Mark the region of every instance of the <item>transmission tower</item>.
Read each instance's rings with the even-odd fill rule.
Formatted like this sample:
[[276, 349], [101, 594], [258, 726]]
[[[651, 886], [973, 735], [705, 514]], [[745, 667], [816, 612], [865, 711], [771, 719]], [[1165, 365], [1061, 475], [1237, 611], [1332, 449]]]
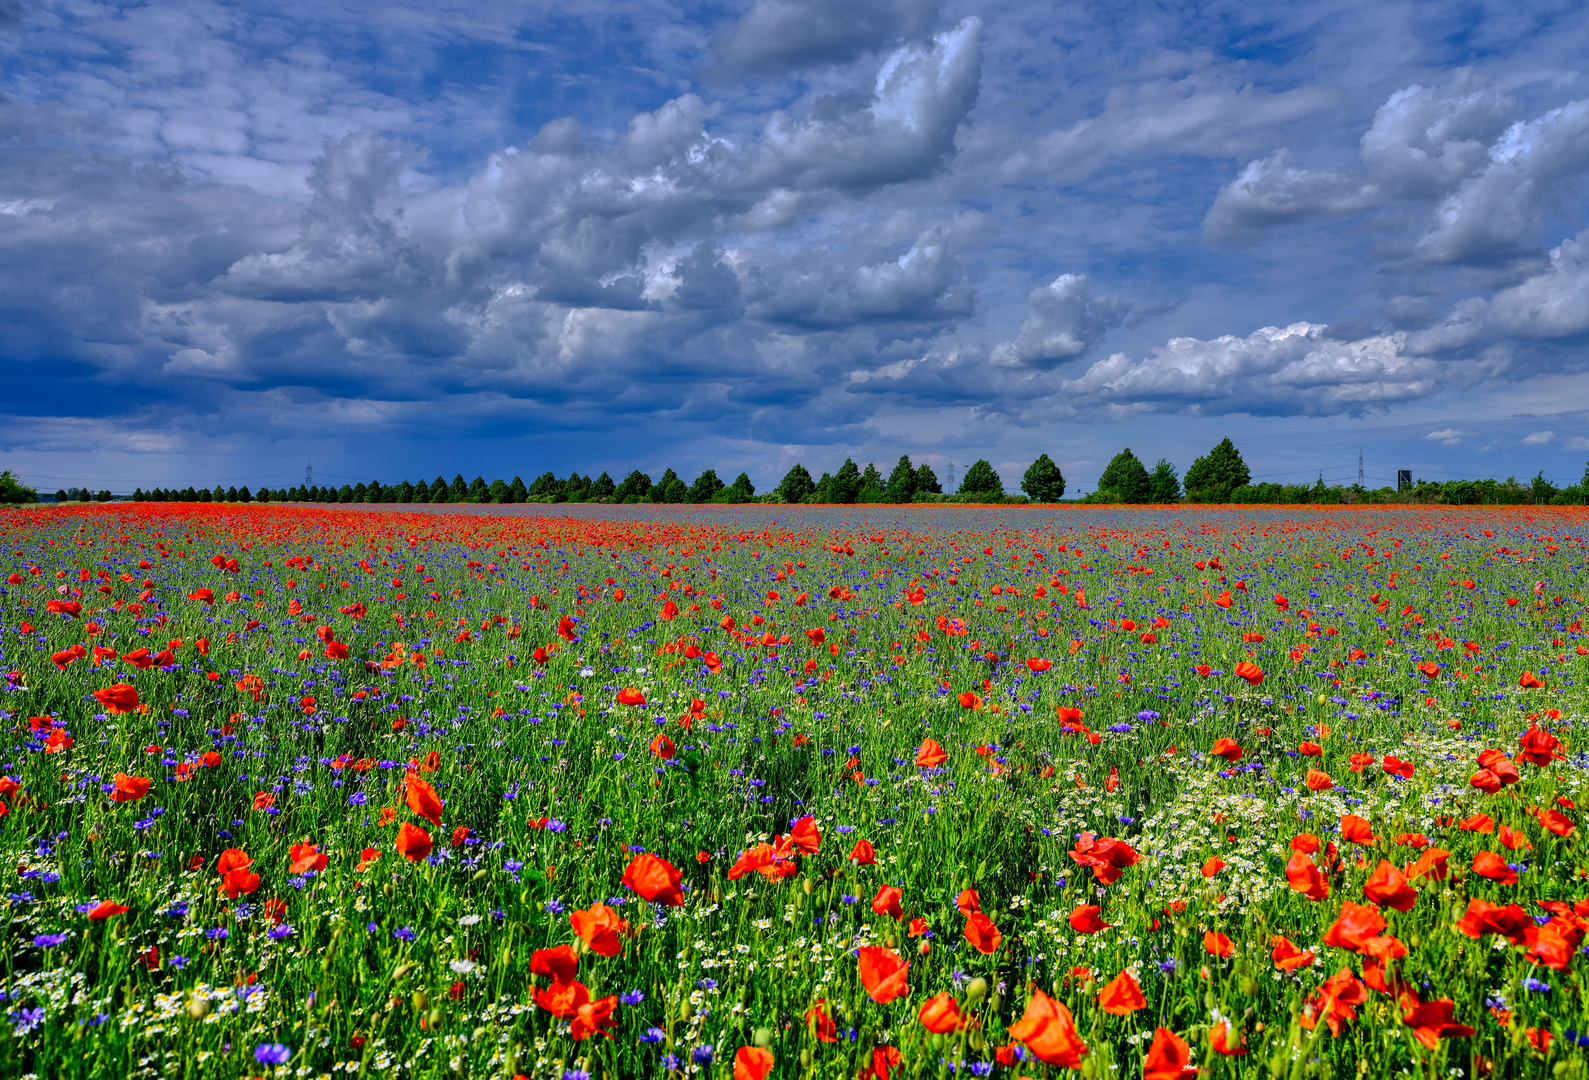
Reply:
[[953, 492], [955, 487], [953, 458], [949, 458], [946, 468], [946, 476], [944, 484], [944, 489], [946, 494]]
[[1364, 487], [1364, 460], [1361, 446], [1360, 449], [1358, 467], [1358, 487]]
[[312, 487], [314, 483], [312, 471], [312, 465], [306, 458], [306, 465], [304, 483], [304, 487]]

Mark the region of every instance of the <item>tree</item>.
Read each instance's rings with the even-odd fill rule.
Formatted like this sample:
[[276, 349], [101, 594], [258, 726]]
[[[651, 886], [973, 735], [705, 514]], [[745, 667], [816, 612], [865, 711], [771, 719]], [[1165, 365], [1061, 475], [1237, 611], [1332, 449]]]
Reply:
[[915, 484], [915, 492], [920, 493], [942, 494], [942, 489], [941, 483], [929, 464], [924, 463], [916, 469]]
[[703, 504], [712, 500], [725, 486], [713, 469], [708, 468], [700, 474], [690, 487], [688, 501], [692, 503]]
[[884, 493], [884, 501], [897, 504], [913, 502], [917, 487], [917, 477], [916, 472], [908, 456], [902, 455], [889, 475]]
[[250, 492], [249, 488], [246, 485], [239, 489], [237, 497], [238, 501], [247, 503], [253, 501], [254, 496]]
[[467, 498], [472, 502], [485, 502], [488, 491], [488, 486], [481, 476], [477, 476], [468, 486], [468, 493]]
[[434, 503], [445, 503], [451, 501], [447, 484], [439, 474], [431, 483], [429, 488], [430, 494], [430, 501]]
[[1001, 477], [985, 459], [979, 459], [966, 471], [959, 489], [958, 494], [975, 498], [981, 501], [992, 501], [1001, 500], [1005, 496]]
[[581, 502], [586, 501], [588, 491], [592, 483], [589, 477], [576, 473], [572, 473], [563, 483], [563, 494], [565, 499], [570, 502]]
[[832, 477], [830, 487], [831, 503], [850, 504], [855, 502], [861, 486], [861, 475], [860, 470], [851, 459], [847, 458], [844, 463]]
[[1196, 502], [1227, 502], [1235, 489], [1250, 483], [1251, 475], [1239, 452], [1229, 438], [1225, 437], [1205, 455], [1196, 459], [1185, 475], [1184, 484], [1188, 497]]
[[755, 494], [755, 488], [747, 473], [741, 472], [729, 487], [736, 492], [745, 500], [753, 498]]
[[646, 474], [634, 469], [616, 488], [612, 496], [614, 503], [639, 502], [645, 501], [652, 486], [651, 478]]
[[516, 475], [508, 486], [509, 499], [510, 503], [520, 504], [525, 502], [528, 496], [528, 490], [520, 476]]
[[883, 501], [884, 495], [885, 482], [880, 472], [874, 464], [869, 463], [862, 474], [860, 487], [855, 500], [861, 503], [877, 503]]
[[836, 501], [833, 491], [833, 477], [830, 473], [824, 472], [816, 483], [815, 489], [809, 498], [812, 502], [820, 504], [829, 504]]
[[459, 472], [447, 489], [449, 503], [461, 503], [467, 501], [469, 496], [469, 485]]
[[802, 464], [796, 463], [786, 474], [776, 489], [777, 494], [787, 503], [801, 503], [816, 490], [816, 485], [809, 473]]
[[682, 503], [688, 501], [688, 485], [669, 467], [648, 494], [651, 502], [658, 503]]
[[[366, 501], [368, 496], [369, 490], [363, 482], [358, 482], [353, 489], [351, 501], [357, 503], [362, 503]], [[236, 497], [234, 491], [228, 491], [229, 501], [235, 501]]]
[[1060, 468], [1043, 452], [1026, 471], [1022, 478], [1021, 488], [1033, 501], [1042, 502], [1058, 501], [1065, 494], [1066, 483]]
[[1549, 505], [1557, 490], [1554, 484], [1544, 477], [1542, 470], [1530, 482], [1530, 488], [1536, 505]]
[[1179, 477], [1173, 465], [1167, 459], [1161, 458], [1156, 464], [1150, 476], [1150, 498], [1152, 502], [1163, 504], [1175, 501], [1181, 495], [1181, 487]]
[[487, 493], [490, 502], [498, 504], [504, 504], [510, 501], [509, 491], [506, 482], [499, 478], [493, 481], [489, 487]]
[[1099, 478], [1098, 489], [1100, 493], [1109, 492], [1113, 497], [1113, 501], [1125, 503], [1141, 503], [1148, 499], [1151, 489], [1149, 475], [1140, 460], [1127, 447], [1114, 457]]
[[588, 490], [587, 499], [594, 501], [600, 499], [612, 500], [615, 496], [616, 486], [608, 473], [604, 471], [597, 477]]
[[0, 473], [0, 504], [18, 504], [36, 502], [38, 498], [36, 490], [26, 487], [15, 477], [11, 471], [7, 470]]

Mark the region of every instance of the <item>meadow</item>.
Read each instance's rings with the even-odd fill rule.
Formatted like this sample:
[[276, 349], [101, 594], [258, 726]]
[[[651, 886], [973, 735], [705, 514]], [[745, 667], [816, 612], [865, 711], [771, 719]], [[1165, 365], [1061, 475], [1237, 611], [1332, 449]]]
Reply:
[[1585, 535], [1589, 515], [1570, 509], [683, 508], [662, 513], [528, 507], [516, 514], [283, 507], [116, 504], [0, 511], [1, 887], [10, 909], [0, 977], [0, 1075], [51, 1077], [861, 1077], [1585, 1077], [1589, 1024], [1583, 982], [1589, 863], [1582, 849]]

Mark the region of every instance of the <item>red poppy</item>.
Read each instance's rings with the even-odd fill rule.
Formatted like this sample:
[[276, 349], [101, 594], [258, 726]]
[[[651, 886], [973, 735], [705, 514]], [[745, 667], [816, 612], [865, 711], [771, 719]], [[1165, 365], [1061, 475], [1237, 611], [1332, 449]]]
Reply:
[[858, 1074], [857, 1080], [890, 1080], [891, 1075], [890, 1070], [900, 1064], [902, 1057], [898, 1049], [891, 1046], [879, 1046], [872, 1049], [869, 1065]]
[[683, 906], [684, 900], [680, 885], [682, 881], [682, 872], [662, 858], [650, 853], [642, 853], [629, 863], [624, 872], [622, 879], [623, 884], [646, 901], [673, 906]]
[[577, 910], [570, 914], [570, 922], [574, 931], [594, 953], [606, 957], [617, 956], [622, 950], [620, 935], [627, 932], [629, 924], [613, 909], [604, 904], [596, 903], [587, 909]]
[[916, 757], [916, 766], [926, 768], [937, 767], [947, 760], [948, 754], [936, 740], [928, 738], [922, 744]]
[[1345, 840], [1365, 846], [1375, 844], [1377, 840], [1373, 833], [1370, 823], [1365, 819], [1357, 815], [1347, 814], [1340, 817], [1341, 836]]
[[409, 822], [403, 822], [399, 829], [395, 844], [395, 850], [411, 861], [418, 861], [430, 854], [433, 846], [430, 834], [424, 829]]
[[577, 972], [578, 958], [571, 946], [564, 944], [548, 949], [535, 950], [532, 954], [531, 963], [532, 974], [549, 976], [555, 983], [572, 984]]
[[1419, 893], [1409, 885], [1405, 876], [1387, 860], [1382, 859], [1365, 884], [1363, 890], [1364, 897], [1377, 905], [1405, 913], [1413, 908]]
[[1355, 1007], [1367, 1002], [1367, 993], [1363, 983], [1356, 978], [1349, 969], [1343, 968], [1325, 982], [1304, 1007], [1300, 1020], [1304, 1028], [1311, 1030], [1315, 1028], [1319, 1019], [1324, 1019], [1334, 1036], [1339, 1036], [1342, 1024], [1356, 1018]]
[[872, 844], [867, 839], [860, 839], [856, 843], [848, 857], [849, 861], [854, 861], [858, 865], [874, 865], [876, 861], [875, 854]]
[[1116, 977], [1103, 987], [1098, 996], [1098, 1006], [1102, 1011], [1116, 1015], [1126, 1015], [1146, 1007], [1146, 1000], [1137, 981], [1129, 971], [1121, 971]]
[[1483, 851], [1475, 855], [1472, 866], [1473, 873], [1502, 885], [1516, 885], [1519, 879], [1517, 872], [1510, 867], [1504, 857], [1493, 852]]
[[1067, 1007], [1034, 986], [1032, 996], [1021, 1019], [1008, 1028], [1009, 1038], [1022, 1042], [1030, 1052], [1045, 1064], [1078, 1070], [1089, 1049], [1077, 1033], [1073, 1017]]
[[138, 801], [146, 796], [150, 788], [151, 781], [144, 777], [131, 776], [118, 772], [114, 774], [114, 789], [110, 794], [110, 799], [114, 802], [125, 802]]
[[774, 1063], [774, 1054], [769, 1050], [761, 1047], [749, 1046], [741, 1046], [735, 1054], [733, 1071], [733, 1080], [766, 1080], [772, 1070]]
[[1333, 781], [1327, 773], [1314, 769], [1308, 769], [1304, 781], [1305, 786], [1314, 791], [1329, 790], [1334, 788]]
[[245, 868], [239, 868], [228, 871], [223, 877], [220, 889], [226, 892], [229, 898], [236, 899], [242, 895], [250, 895], [258, 889], [262, 881], [261, 876]]
[[676, 753], [675, 745], [667, 735], [658, 733], [651, 742], [649, 747], [652, 754], [664, 760], [670, 760], [674, 758]]
[[1293, 970], [1302, 967], [1311, 966], [1315, 959], [1315, 954], [1311, 951], [1303, 951], [1284, 936], [1276, 935], [1271, 938], [1271, 958], [1276, 968], [1283, 971]]
[[997, 951], [1003, 939], [998, 929], [988, 916], [980, 912], [973, 912], [968, 918], [964, 933], [965, 939], [983, 955], [991, 955]]
[[1458, 930], [1467, 936], [1477, 939], [1488, 933], [1500, 934], [1516, 945], [1526, 945], [1528, 931], [1535, 928], [1535, 924], [1523, 907], [1517, 904], [1497, 905], [1477, 898], [1469, 899], [1468, 909], [1456, 924]]
[[897, 920], [903, 918], [904, 913], [901, 902], [902, 898], [902, 892], [899, 888], [885, 885], [880, 887], [871, 904], [871, 908], [876, 914], [885, 915]]
[[647, 704], [645, 696], [640, 690], [633, 688], [620, 689], [617, 695], [618, 704], [630, 706], [638, 706]]
[[1026, 661], [1027, 667], [1034, 672], [1043, 672], [1048, 670], [1052, 667], [1052, 662], [1046, 659], [1038, 658], [1031, 658]]
[[1235, 741], [1227, 737], [1219, 737], [1216, 741], [1211, 752], [1215, 756], [1222, 758], [1231, 763], [1238, 761], [1242, 756], [1243, 750]]
[[918, 1012], [918, 1020], [930, 1033], [941, 1034], [958, 1031], [967, 1026], [970, 1021], [959, 1009], [953, 994], [945, 991], [934, 996], [923, 1003]]
[[1079, 933], [1085, 934], [1096, 933], [1108, 928], [1112, 925], [1101, 920], [1101, 907], [1094, 905], [1081, 905], [1076, 908], [1068, 918], [1068, 922], [1072, 929]]
[[1230, 938], [1226, 935], [1210, 931], [1205, 931], [1203, 939], [1204, 948], [1209, 955], [1217, 957], [1230, 957], [1234, 951], [1234, 947]]
[[93, 921], [102, 921], [116, 915], [127, 912], [129, 908], [110, 901], [103, 901], [88, 912], [88, 918]]
[[[1248, 1053], [1243, 1037], [1238, 1033], [1232, 1031], [1226, 1021], [1221, 1020], [1209, 1030], [1209, 1044], [1215, 1051], [1223, 1056], [1242, 1056]], [[1231, 1045], [1234, 1037], [1235, 1044]]]
[[1534, 689], [1543, 688], [1545, 684], [1535, 673], [1526, 670], [1519, 679], [1519, 686], [1524, 689]]
[[557, 1018], [570, 1018], [577, 1015], [581, 1006], [589, 1004], [589, 991], [583, 984], [577, 981], [568, 982], [555, 981], [549, 986], [536, 992], [536, 1003]]
[[835, 1023], [825, 1008], [826, 1000], [819, 997], [804, 1013], [804, 1021], [811, 1033], [819, 1042], [832, 1043], [837, 1041], [837, 1031]]
[[959, 693], [958, 698], [960, 706], [965, 709], [976, 709], [981, 707], [983, 703], [981, 698], [976, 694], [969, 691]]
[[128, 684], [117, 684], [110, 687], [95, 691], [93, 695], [109, 713], [128, 713], [133, 711], [139, 706], [139, 699], [136, 689]]
[[1206, 878], [1212, 878], [1225, 868], [1227, 864], [1223, 860], [1217, 856], [1211, 856], [1202, 865], [1199, 872]]
[[1324, 944], [1359, 952], [1367, 940], [1380, 934], [1387, 926], [1376, 907], [1368, 905], [1359, 905], [1346, 900], [1332, 927], [1327, 930], [1322, 939]]
[[1324, 874], [1306, 855], [1299, 851], [1293, 855], [1287, 864], [1285, 870], [1289, 887], [1313, 902], [1321, 901], [1329, 896], [1329, 886]]
[[1083, 834], [1069, 854], [1075, 863], [1092, 869], [1097, 880], [1106, 886], [1120, 879], [1124, 869], [1137, 863], [1141, 856], [1126, 842], [1112, 838], [1095, 839], [1094, 834], [1088, 832]]
[[328, 866], [328, 858], [316, 845], [304, 843], [290, 845], [289, 852], [290, 861], [289, 871], [294, 874], [301, 874], [311, 871], [323, 871]]
[[1234, 669], [1234, 674], [1253, 686], [1260, 685], [1264, 679], [1264, 673], [1255, 663], [1244, 661], [1237, 664]]
[[1413, 1029], [1413, 1036], [1429, 1050], [1437, 1050], [1441, 1038], [1470, 1037], [1475, 1034], [1475, 1029], [1453, 1022], [1454, 1003], [1450, 998], [1422, 1003], [1413, 1002], [1403, 1017], [1403, 1023]]
[[407, 805], [415, 814], [428, 820], [434, 825], [440, 826], [443, 804], [433, 787], [417, 773], [411, 770], [405, 775]]
[[901, 958], [897, 952], [880, 946], [864, 946], [859, 951], [859, 973], [863, 986], [870, 997], [879, 1004], [885, 1004], [908, 992], [907, 980], [909, 964]]
[[1404, 761], [1392, 755], [1387, 755], [1381, 765], [1382, 771], [1387, 774], [1397, 776], [1404, 779], [1411, 778], [1415, 772], [1415, 767], [1412, 763]]
[[1198, 1070], [1190, 1065], [1191, 1057], [1189, 1045], [1165, 1027], [1157, 1027], [1143, 1065], [1143, 1080], [1190, 1080], [1198, 1075]]
[[1565, 757], [1559, 751], [1560, 741], [1551, 733], [1533, 726], [1520, 738], [1518, 758], [1540, 767], [1548, 767], [1551, 761]]

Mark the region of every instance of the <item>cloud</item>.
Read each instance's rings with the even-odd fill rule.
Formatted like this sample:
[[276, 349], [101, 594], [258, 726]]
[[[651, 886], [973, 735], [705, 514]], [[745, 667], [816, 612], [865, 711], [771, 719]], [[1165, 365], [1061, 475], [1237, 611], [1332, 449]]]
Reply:
[[1454, 445], [1460, 442], [1462, 438], [1469, 436], [1468, 432], [1455, 428], [1448, 428], [1430, 432], [1423, 437], [1429, 440], [1438, 441], [1446, 445]]
[[712, 42], [713, 50], [726, 68], [756, 77], [778, 76], [803, 67], [847, 61], [873, 49], [925, 34], [937, 19], [937, 0], [757, 0], [741, 18]]
[[1047, 369], [1085, 354], [1099, 342], [1107, 331], [1120, 325], [1132, 311], [1134, 305], [1120, 297], [1093, 295], [1085, 275], [1062, 274], [1049, 284], [1032, 290], [1028, 300], [1028, 313], [1015, 340], [998, 346], [994, 352], [994, 362], [1004, 364], [1023, 364], [1042, 369]]
[[1220, 189], [1202, 224], [1208, 238], [1233, 246], [1245, 246], [1262, 241], [1273, 227], [1350, 214], [1378, 205], [1382, 197], [1377, 187], [1344, 173], [1314, 171], [1296, 167], [1290, 149], [1282, 147], [1267, 157], [1249, 162], [1237, 179]]
[[[1563, 445], [1566, 450], [1579, 451], [1589, 450], [1589, 438], [1581, 436], [1575, 436], [1568, 439]], [[1589, 472], [1588, 468], [1585, 472]]]
[[1489, 297], [1469, 297], [1458, 303], [1439, 325], [1410, 334], [1407, 344], [1415, 352], [1429, 354], [1461, 350], [1472, 351], [1506, 339], [1528, 342], [1574, 342], [1589, 333], [1589, 229], [1563, 242], [1549, 252], [1547, 269]]
[[1524, 446], [1538, 446], [1549, 445], [1557, 439], [1554, 432], [1546, 430], [1532, 433], [1524, 437], [1521, 441]]

